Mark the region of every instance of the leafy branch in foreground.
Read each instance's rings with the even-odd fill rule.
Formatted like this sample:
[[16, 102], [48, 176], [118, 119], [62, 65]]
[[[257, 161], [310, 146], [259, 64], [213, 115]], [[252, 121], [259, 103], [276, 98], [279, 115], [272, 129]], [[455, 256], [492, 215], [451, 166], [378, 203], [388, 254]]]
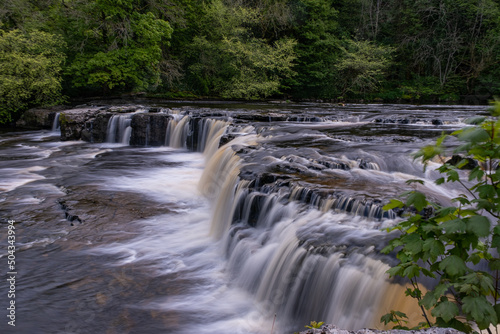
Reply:
[[[498, 165], [500, 158], [500, 102], [496, 102], [492, 111], [492, 117], [475, 117], [465, 121], [470, 125], [451, 134], [441, 136], [434, 145], [423, 147], [414, 157], [421, 158], [426, 166], [432, 159], [439, 158], [442, 163], [438, 170], [443, 176], [436, 180], [436, 184], [457, 182], [464, 192], [453, 199], [453, 206], [444, 206], [431, 202], [422, 192], [412, 191], [403, 195], [404, 201], [393, 200], [383, 208], [386, 210], [413, 207], [416, 211], [392, 229], [401, 232], [384, 248], [383, 253], [395, 252], [399, 263], [387, 271], [391, 277], [398, 276], [408, 279], [410, 283], [405, 295], [416, 299], [426, 321], [425, 326], [451, 327], [469, 333], [476, 327], [481, 330], [498, 325], [500, 318], [499, 278], [500, 260], [500, 227], [497, 223], [500, 216], [500, 169]], [[402, 313], [393, 311], [380, 319], [386, 323], [393, 322], [402, 325], [398, 320], [407, 317]], [[424, 276], [434, 279], [437, 284], [424, 293], [419, 282]], [[453, 155], [462, 157], [443, 162], [448, 152], [444, 145], [444, 141], [453, 141]], [[465, 167], [472, 169], [466, 172]], [[422, 182], [414, 180], [409, 182]]]

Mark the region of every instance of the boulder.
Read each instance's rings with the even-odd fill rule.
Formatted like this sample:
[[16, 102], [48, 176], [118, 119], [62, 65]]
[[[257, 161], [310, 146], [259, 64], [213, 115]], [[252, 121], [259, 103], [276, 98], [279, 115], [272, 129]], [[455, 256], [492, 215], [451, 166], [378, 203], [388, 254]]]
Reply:
[[16, 127], [27, 129], [51, 129], [53, 124], [56, 113], [68, 109], [64, 106], [52, 106], [54, 107], [40, 108], [36, 108], [30, 109], [24, 112], [20, 119], [16, 123]]
[[[98, 114], [104, 111], [98, 107], [82, 107], [63, 111], [60, 114], [59, 118], [61, 133], [61, 141], [72, 140], [78, 140], [82, 139], [90, 141], [94, 136], [93, 122], [96, 118]], [[106, 130], [104, 127], [104, 139]], [[111, 115], [109, 113], [108, 121]]]

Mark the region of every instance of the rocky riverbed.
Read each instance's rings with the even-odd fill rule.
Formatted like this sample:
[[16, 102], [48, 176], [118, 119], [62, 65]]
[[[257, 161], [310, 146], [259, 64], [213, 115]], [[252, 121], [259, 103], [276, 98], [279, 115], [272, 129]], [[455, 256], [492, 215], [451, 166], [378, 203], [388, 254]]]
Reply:
[[[19, 299], [19, 333], [94, 333], [108, 327], [118, 333], [269, 333], [276, 313], [275, 334], [293, 333], [313, 319], [320, 319], [344, 329], [379, 328], [380, 315], [388, 308], [419, 315], [404, 299], [404, 287], [384, 274], [395, 258], [378, 252], [390, 237], [383, 229], [398, 220], [396, 215], [380, 210], [384, 203], [409, 188], [405, 180], [419, 178], [426, 182], [418, 187], [427, 195], [446, 202], [456, 189], [433, 186], [433, 173], [422, 173], [422, 166], [411, 159], [411, 153], [443, 132], [461, 128], [463, 118], [486, 110], [467, 106], [335, 105], [322, 104], [224, 103], [205, 105], [178, 102], [161, 105], [92, 104], [66, 109], [29, 111], [18, 125], [31, 131], [2, 132], [0, 139], [0, 201], [5, 219], [15, 220], [19, 238]], [[46, 130], [32, 131], [38, 126]], [[50, 319], [64, 319], [56, 323]]]

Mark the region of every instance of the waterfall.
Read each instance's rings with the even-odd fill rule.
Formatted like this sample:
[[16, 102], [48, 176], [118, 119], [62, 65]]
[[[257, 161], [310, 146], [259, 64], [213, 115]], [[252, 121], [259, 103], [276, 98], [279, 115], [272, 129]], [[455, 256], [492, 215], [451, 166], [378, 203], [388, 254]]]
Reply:
[[119, 143], [128, 145], [129, 144], [132, 131], [131, 123], [131, 119], [132, 115], [130, 114], [125, 114], [123, 115], [112, 115], [108, 123], [107, 127], [106, 138], [106, 142], [111, 143]]
[[198, 151], [203, 152], [207, 157], [211, 157], [217, 150], [219, 146], [220, 139], [226, 130], [228, 126], [228, 122], [222, 120], [208, 119], [202, 119], [200, 127], [201, 128], [201, 132], [198, 137]]
[[[386, 271], [389, 266], [376, 249], [389, 238], [385, 232], [374, 229], [376, 222], [365, 218], [331, 211], [323, 213], [315, 209], [303, 210], [303, 206], [296, 202], [283, 203], [277, 194], [257, 194], [242, 190], [249, 181], [244, 181], [237, 186], [232, 199], [239, 202], [239, 212], [234, 213], [235, 221], [231, 226], [227, 221], [219, 220], [220, 230], [227, 228], [224, 240], [229, 272], [233, 275], [233, 281], [256, 296], [257, 300], [270, 312], [277, 313], [280, 319], [293, 319], [290, 329], [299, 327], [313, 320], [330, 322], [342, 328], [357, 329], [369, 326], [376, 326], [383, 312], [379, 307], [384, 303], [391, 305], [404, 294], [402, 287], [389, 281]], [[219, 198], [226, 203], [225, 208], [238, 206], [227, 204], [228, 196]], [[397, 289], [400, 293], [386, 297], [391, 289]], [[252, 212], [258, 211], [257, 217], [252, 217]]]
[[52, 127], [52, 131], [55, 132], [59, 130], [60, 126], [59, 118], [61, 113], [57, 112], [54, 117], [54, 119]]
[[215, 205], [211, 222], [211, 235], [219, 239], [223, 237], [228, 230], [232, 222], [233, 213], [237, 204], [237, 199], [243, 190], [244, 186], [240, 185], [235, 193], [236, 188], [240, 182], [239, 173], [239, 168], [241, 161], [232, 149], [231, 145], [236, 143], [240, 145], [250, 145], [255, 142], [255, 135], [248, 135], [237, 138], [217, 150], [214, 154], [210, 156], [199, 183], [199, 191], [206, 197], [213, 201]]
[[[208, 158], [216, 152], [219, 147], [219, 143], [222, 136], [225, 132], [229, 124], [227, 121], [207, 118], [192, 118], [188, 115], [177, 114], [172, 114], [173, 118], [169, 122], [167, 126], [165, 140], [165, 145], [175, 148], [187, 148], [204, 153]], [[191, 141], [188, 148], [188, 138]]]
[[166, 141], [165, 145], [175, 148], [187, 148], [187, 142], [186, 144], [187, 137], [189, 133], [189, 123], [190, 117], [186, 115], [187, 116], [178, 115], [180, 114], [175, 114], [173, 119], [170, 120], [167, 126], [166, 135]]
[[[355, 329], [380, 326], [379, 319], [396, 305], [408, 314], [419, 315], [416, 305], [403, 303], [405, 287], [391, 281], [386, 273], [393, 258], [379, 253], [391, 236], [379, 229], [381, 218], [389, 225], [394, 216], [382, 210], [379, 205], [343, 195], [324, 197], [304, 186], [292, 186], [287, 189], [269, 186], [255, 187], [259, 180], [241, 180], [239, 174], [243, 161], [231, 148], [255, 145], [258, 139], [256, 135], [246, 134], [221, 147], [209, 158], [199, 184], [200, 191], [214, 203], [210, 234], [220, 241], [227, 261], [227, 270], [235, 284], [253, 294], [264, 313], [277, 314], [277, 319], [286, 319], [288, 324], [282, 325], [281, 331], [297, 329], [313, 320], [329, 322], [346, 329]], [[375, 164], [368, 169], [378, 170]]]

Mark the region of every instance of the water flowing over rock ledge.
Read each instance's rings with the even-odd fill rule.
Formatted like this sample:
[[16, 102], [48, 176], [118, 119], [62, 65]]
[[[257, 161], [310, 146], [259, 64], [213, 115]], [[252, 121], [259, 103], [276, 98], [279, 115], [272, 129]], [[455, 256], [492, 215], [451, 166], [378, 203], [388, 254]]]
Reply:
[[[167, 209], [172, 209], [172, 224], [189, 228], [189, 219], [178, 221], [176, 209], [195, 199], [204, 203], [203, 238], [211, 238], [224, 262], [224, 272], [232, 286], [250, 295], [264, 321], [258, 334], [268, 332], [269, 314], [277, 314], [279, 333], [288, 333], [312, 319], [321, 319], [345, 328], [376, 327], [384, 309], [397, 309], [411, 315], [404, 302], [404, 286], [388, 278], [386, 271], [394, 260], [392, 255], [379, 254], [391, 236], [382, 230], [396, 222], [396, 214], [382, 210], [382, 204], [409, 188], [405, 181], [412, 177], [431, 181], [433, 176], [422, 172], [421, 166], [411, 160], [410, 153], [442, 131], [462, 126], [461, 121], [469, 113], [466, 106], [446, 113], [438, 112], [431, 106], [422, 113], [419, 106], [340, 106], [303, 104], [276, 107], [266, 103], [245, 107], [174, 105], [164, 106], [82, 106], [53, 114], [52, 119], [60, 122], [61, 149], [44, 152], [49, 158], [47, 173], [68, 191], [57, 203], [57, 209], [72, 228], [91, 230], [96, 218], [105, 225], [107, 216], [122, 221], [153, 218]], [[427, 195], [440, 201], [449, 200], [450, 192], [426, 182], [421, 188]], [[120, 184], [121, 194], [116, 196], [104, 186], [109, 178]], [[41, 144], [13, 146], [24, 156]], [[418, 113], [418, 122], [384, 122], [379, 119], [409, 119]], [[148, 203], [140, 198], [159, 194], [159, 204]], [[184, 168], [195, 162], [196, 178], [190, 177], [192, 170]], [[174, 200], [163, 209], [163, 204], [171, 195], [170, 190], [174, 191]], [[39, 160], [34, 160], [35, 171], [45, 168]], [[167, 251], [174, 239], [157, 248]], [[192, 235], [191, 231], [177, 236], [188, 249], [183, 234]], [[145, 251], [139, 245], [137, 254], [148, 254], [152, 249]], [[166, 236], [154, 235], [148, 242], [159, 240]], [[106, 215], [100, 215], [98, 207], [106, 207]], [[185, 193], [184, 184], [192, 184], [189, 193]], [[15, 175], [32, 175], [23, 169]], [[105, 173], [100, 182], [96, 181], [99, 172]], [[185, 212], [189, 217], [197, 204]], [[173, 272], [183, 272], [175, 264]], [[127, 196], [138, 191], [144, 195]], [[133, 255], [129, 261], [139, 261]], [[438, 117], [443, 123], [432, 121]]]

